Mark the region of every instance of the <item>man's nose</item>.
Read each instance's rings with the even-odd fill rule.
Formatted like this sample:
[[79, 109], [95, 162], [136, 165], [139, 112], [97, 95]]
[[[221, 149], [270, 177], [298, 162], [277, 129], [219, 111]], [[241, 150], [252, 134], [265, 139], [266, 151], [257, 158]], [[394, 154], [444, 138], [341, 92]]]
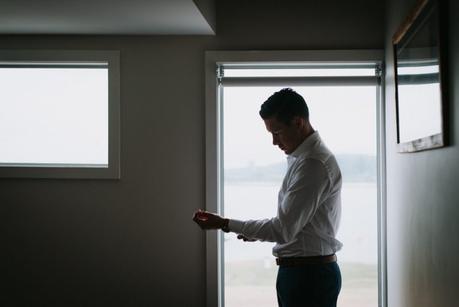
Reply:
[[278, 137], [273, 135], [272, 141], [273, 145], [278, 145], [279, 144], [278, 139]]

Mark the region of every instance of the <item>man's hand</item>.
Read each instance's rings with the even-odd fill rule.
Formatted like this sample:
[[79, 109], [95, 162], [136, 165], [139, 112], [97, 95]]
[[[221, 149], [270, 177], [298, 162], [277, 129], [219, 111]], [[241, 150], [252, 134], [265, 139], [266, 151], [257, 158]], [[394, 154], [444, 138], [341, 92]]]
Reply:
[[240, 234], [237, 236], [237, 239], [243, 240], [245, 242], [253, 242], [257, 241], [255, 239], [251, 239], [244, 236]]
[[194, 220], [201, 228], [205, 230], [212, 229], [220, 229], [227, 225], [228, 220], [221, 217], [222, 216], [205, 211], [199, 210], [194, 214], [193, 218], [193, 222]]

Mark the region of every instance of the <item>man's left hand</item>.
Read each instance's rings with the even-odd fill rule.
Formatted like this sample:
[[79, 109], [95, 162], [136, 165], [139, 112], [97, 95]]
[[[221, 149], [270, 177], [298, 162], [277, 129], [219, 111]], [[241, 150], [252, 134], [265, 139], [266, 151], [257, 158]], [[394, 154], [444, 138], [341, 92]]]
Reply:
[[257, 241], [257, 240], [245, 237], [244, 235], [239, 234], [238, 236], [237, 234], [237, 239], [242, 240], [245, 242], [253, 242]]

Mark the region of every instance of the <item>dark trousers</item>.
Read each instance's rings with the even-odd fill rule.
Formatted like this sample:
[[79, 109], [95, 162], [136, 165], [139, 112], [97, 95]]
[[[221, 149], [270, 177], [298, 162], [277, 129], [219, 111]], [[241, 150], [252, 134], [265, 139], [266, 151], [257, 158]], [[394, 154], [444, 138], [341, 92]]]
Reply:
[[337, 262], [322, 264], [306, 264], [299, 266], [280, 266], [278, 272], [276, 284], [277, 294], [279, 307], [336, 307], [337, 298], [341, 288], [341, 274]]

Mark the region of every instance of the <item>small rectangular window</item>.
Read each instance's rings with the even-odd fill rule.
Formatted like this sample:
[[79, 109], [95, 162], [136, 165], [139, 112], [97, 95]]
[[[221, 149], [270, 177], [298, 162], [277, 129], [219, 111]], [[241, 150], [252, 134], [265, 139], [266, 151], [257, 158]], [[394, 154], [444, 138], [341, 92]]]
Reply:
[[116, 52], [95, 52], [92, 57], [90, 52], [42, 52], [38, 54], [18, 52], [16, 59], [13, 52], [0, 53], [0, 88], [0, 177], [79, 178], [119, 178], [119, 75], [118, 56]]

